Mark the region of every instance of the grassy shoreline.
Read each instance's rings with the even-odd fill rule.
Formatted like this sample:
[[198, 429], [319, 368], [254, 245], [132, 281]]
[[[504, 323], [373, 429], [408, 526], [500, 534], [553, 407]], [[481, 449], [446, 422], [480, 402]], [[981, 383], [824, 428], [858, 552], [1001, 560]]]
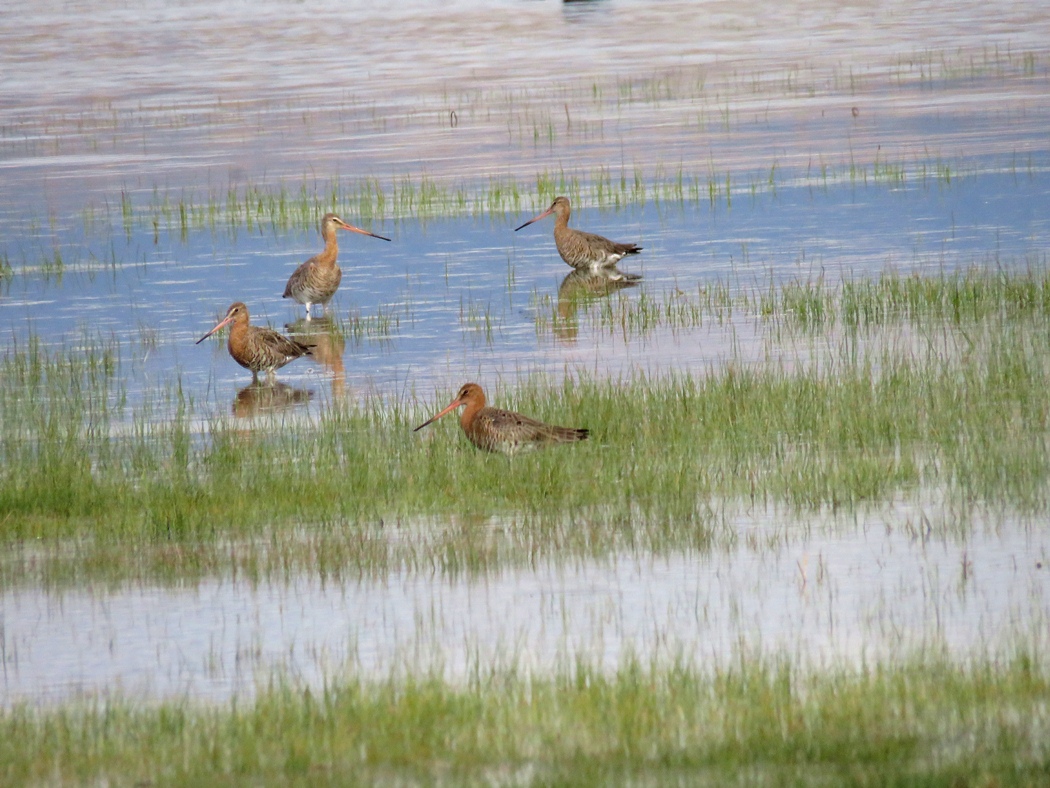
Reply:
[[483, 667], [465, 684], [451, 684], [437, 676], [396, 676], [370, 683], [346, 676], [314, 691], [276, 681], [251, 702], [215, 707], [175, 700], [152, 706], [120, 700], [89, 701], [54, 709], [20, 706], [0, 713], [0, 780], [7, 784], [81, 784], [100, 780], [113, 785], [289, 782], [300, 784], [594, 784], [915, 784], [971, 785], [1040, 784], [1050, 772], [1048, 741], [1050, 686], [1046, 665], [1022, 646], [1012, 653], [958, 662], [930, 654], [857, 668], [801, 668], [787, 659], [746, 657], [724, 667], [705, 669], [683, 663], [660, 665], [629, 658], [612, 674], [581, 662], [544, 676], [528, 676], [515, 669]]
[[[181, 401], [176, 419], [156, 423], [140, 412], [126, 428], [120, 405], [120, 348], [104, 343], [72, 352], [50, 352], [34, 344], [9, 351], [0, 362], [0, 511], [0, 538], [10, 555], [0, 568], [0, 585], [197, 576], [228, 572], [241, 560], [230, 546], [256, 540], [286, 544], [293, 565], [310, 571], [315, 550], [295, 548], [304, 524], [346, 564], [371, 572], [405, 562], [407, 547], [387, 544], [383, 529], [433, 518], [511, 518], [516, 536], [490, 567], [530, 560], [529, 542], [570, 555], [593, 555], [628, 540], [659, 552], [708, 542], [714, 529], [711, 500], [781, 505], [797, 511], [845, 510], [937, 489], [964, 503], [1036, 515], [1050, 508], [1048, 315], [1050, 286], [1044, 273], [1023, 272], [901, 279], [820, 291], [789, 283], [752, 307], [779, 332], [819, 336], [824, 348], [812, 364], [736, 363], [656, 377], [640, 373], [615, 381], [569, 373], [559, 381], [535, 374], [512, 389], [490, 389], [493, 402], [552, 422], [590, 427], [592, 441], [510, 460], [481, 454], [468, 445], [451, 418], [418, 435], [410, 430], [447, 398], [332, 402], [316, 424], [273, 419], [254, 429], [235, 419], [215, 418], [200, 432], [191, 404]], [[871, 344], [859, 353], [857, 336], [896, 327], [902, 321], [919, 325], [918, 342]], [[476, 562], [477, 546], [465, 537], [440, 544], [436, 564]], [[636, 299], [625, 308], [648, 308]]]

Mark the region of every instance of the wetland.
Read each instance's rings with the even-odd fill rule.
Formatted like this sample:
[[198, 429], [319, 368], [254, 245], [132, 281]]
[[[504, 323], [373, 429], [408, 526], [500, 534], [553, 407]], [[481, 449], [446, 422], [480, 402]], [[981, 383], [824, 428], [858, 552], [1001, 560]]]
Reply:
[[[1048, 770], [1050, 313], [1050, 22], [1024, 4], [893, 4], [875, 11], [799, 1], [759, 15], [726, 3], [410, 2], [388, 10], [362, 3], [46, 3], [0, 20], [0, 535], [1, 781], [8, 784], [265, 782], [430, 784], [837, 783], [1039, 784]], [[591, 430], [588, 442], [510, 458], [477, 452], [451, 417], [413, 434], [467, 380], [478, 380], [496, 406]], [[561, 194], [573, 200], [573, 226], [645, 247], [620, 265], [642, 281], [624, 288], [571, 273], [555, 252], [549, 221], [512, 231]], [[253, 321], [308, 340], [316, 350], [258, 385], [228, 356], [223, 335], [194, 345], [235, 300], [248, 303]], [[323, 319], [279, 296], [290, 272], [322, 248], [317, 223], [328, 210], [393, 242], [341, 236], [342, 284]]]

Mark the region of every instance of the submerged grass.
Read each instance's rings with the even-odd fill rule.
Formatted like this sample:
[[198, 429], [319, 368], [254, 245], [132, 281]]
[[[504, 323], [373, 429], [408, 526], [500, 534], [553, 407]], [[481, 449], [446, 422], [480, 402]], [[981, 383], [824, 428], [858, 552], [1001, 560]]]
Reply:
[[[845, 287], [836, 299], [800, 295], [794, 284], [769, 294], [772, 320], [787, 321], [801, 299], [821, 301], [823, 312], [876, 323], [902, 311], [933, 321], [929, 336], [951, 329], [952, 353], [928, 339], [858, 352], [848, 332], [828, 332], [826, 342], [839, 344], [818, 364], [727, 364], [655, 378], [639, 373], [617, 381], [569, 375], [558, 382], [536, 375], [512, 390], [489, 387], [493, 402], [551, 422], [590, 428], [590, 441], [513, 458], [481, 454], [465, 441], [452, 417], [415, 434], [410, 429], [446, 402], [450, 392], [436, 392], [433, 401], [335, 401], [316, 424], [264, 419], [253, 427], [222, 417], [202, 427], [193, 420], [192, 405], [173, 395], [179, 416], [161, 424], [140, 416], [125, 429], [116, 381], [120, 351], [104, 344], [64, 353], [46, 353], [35, 345], [11, 350], [0, 361], [0, 540], [12, 549], [0, 569], [0, 583], [71, 583], [91, 578], [206, 576], [236, 567], [263, 574], [326, 565], [369, 574], [401, 565], [423, 571], [484, 571], [553, 554], [598, 556], [626, 548], [657, 552], [706, 548], [720, 535], [716, 501], [738, 501], [810, 511], [866, 506], [932, 489], [973, 505], [1005, 507], [1031, 515], [1048, 511], [1050, 354], [1046, 345], [1050, 301], [1045, 274], [1000, 274], [979, 281], [975, 274], [930, 281], [906, 278]], [[415, 542], [390, 538], [400, 526], [451, 518], [496, 526], [505, 537], [486, 540], [467, 527]], [[825, 326], [831, 321], [807, 306], [810, 324]], [[231, 548], [264, 536], [263, 547]]]
[[986, 320], [1050, 319], [1050, 270], [1045, 259], [1037, 259], [1016, 270], [975, 268], [933, 276], [887, 272], [874, 279], [851, 279], [832, 286], [823, 280], [772, 283], [764, 290], [733, 287], [726, 281], [701, 282], [694, 293], [677, 288], [654, 294], [644, 290], [636, 295], [599, 299], [580, 297], [567, 306], [550, 295], [537, 296], [533, 301], [536, 331], [542, 335], [561, 329], [568, 313], [577, 326], [582, 324], [627, 337], [644, 336], [659, 329], [690, 329], [712, 324], [723, 325], [735, 316], [756, 317], [775, 324], [814, 333], [841, 330], [849, 332], [869, 331], [903, 323], [956, 327], [975, 326]]
[[[162, 231], [187, 239], [192, 231], [226, 228], [269, 229], [273, 231], [315, 227], [320, 216], [332, 210], [365, 222], [416, 220], [465, 216], [480, 217], [515, 215], [546, 208], [557, 195], [568, 196], [574, 205], [606, 210], [619, 210], [630, 205], [708, 205], [712, 208], [731, 208], [734, 196], [742, 192], [754, 196], [790, 186], [826, 189], [837, 184], [884, 187], [950, 185], [952, 179], [971, 173], [954, 164], [937, 161], [887, 161], [876, 156], [870, 163], [851, 159], [848, 164], [824, 164], [816, 171], [811, 162], [804, 170], [792, 171], [776, 163], [757, 171], [719, 170], [709, 164], [662, 164], [542, 170], [529, 177], [514, 174], [466, 180], [454, 175], [405, 174], [383, 179], [377, 177], [318, 179], [305, 177], [300, 181], [249, 182], [207, 192], [153, 188], [135, 192], [121, 191], [118, 198], [85, 208], [83, 225], [94, 228], [103, 223], [129, 237], [136, 227], [145, 227], [155, 235]], [[63, 264], [57, 249], [38, 264], [52, 269]]]
[[6, 784], [108, 784], [297, 783], [587, 785], [630, 783], [691, 784], [1042, 784], [1050, 770], [1050, 687], [1044, 663], [1022, 648], [1000, 659], [978, 658], [965, 665], [929, 655], [864, 668], [801, 669], [786, 659], [740, 658], [739, 663], [713, 669], [627, 660], [612, 674], [580, 661], [548, 676], [528, 676], [516, 668], [480, 667], [465, 684], [451, 684], [437, 675], [395, 675], [384, 681], [337, 679], [321, 690], [301, 689], [278, 680], [254, 700], [217, 709], [178, 701], [149, 707], [114, 699], [51, 709], [20, 706], [0, 712], [0, 780]]

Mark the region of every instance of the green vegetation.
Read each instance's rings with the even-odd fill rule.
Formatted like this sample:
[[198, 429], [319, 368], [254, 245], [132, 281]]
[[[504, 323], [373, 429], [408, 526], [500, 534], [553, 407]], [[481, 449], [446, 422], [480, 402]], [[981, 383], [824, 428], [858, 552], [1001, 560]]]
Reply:
[[[748, 546], [774, 553], [800, 536], [789, 526], [761, 536], [738, 527], [740, 511], [845, 521], [889, 505], [937, 500], [937, 514], [886, 524], [925, 546], [928, 536], [964, 540], [975, 519], [1034, 529], [1049, 513], [1050, 276], [1043, 258], [1026, 269], [849, 281], [779, 281], [751, 291], [718, 281], [658, 294], [644, 288], [564, 306], [547, 294], [534, 298], [537, 332], [560, 335], [567, 321], [644, 340], [656, 332], [734, 331], [742, 320], [757, 328], [765, 358], [730, 357], [708, 368], [603, 380], [578, 373], [483, 382], [493, 403], [557, 423], [591, 428], [591, 441], [509, 459], [475, 451], [451, 417], [416, 435], [410, 429], [447, 402], [453, 391], [409, 392], [395, 399], [343, 397], [345, 344], [388, 341], [413, 322], [411, 301], [298, 326], [335, 360], [331, 396], [315, 419], [282, 416], [280, 405], [306, 396], [286, 386], [239, 391], [232, 416], [208, 416], [177, 379], [130, 408], [122, 370], [165, 340], [152, 325], [119, 337], [80, 336], [56, 351], [31, 340], [3, 348], [0, 366], [0, 590], [58, 591], [137, 583], [187, 585], [208, 577], [280, 583], [308, 576], [339, 583], [410, 574], [443, 578], [632, 556], [645, 560]], [[312, 227], [331, 208], [362, 224], [472, 215], [496, 222], [544, 208], [559, 193], [592, 210], [656, 204], [660, 211], [730, 211], [761, 195], [845, 187], [944, 190], [986, 170], [1031, 178], [1038, 158], [1017, 150], [1017, 123], [1038, 126], [1040, 114], [1025, 109], [1049, 77], [1044, 53], [991, 48], [915, 53], [860, 70], [848, 62], [748, 70], [725, 62], [597, 81], [571, 78], [510, 90], [500, 80], [410, 103], [391, 115], [348, 92], [280, 99], [278, 107], [99, 105], [49, 112], [0, 131], [28, 158], [135, 149], [228, 162], [231, 140], [259, 138], [259, 117], [283, 118], [307, 142], [318, 177], [275, 145], [254, 169], [230, 168], [229, 184], [172, 171], [171, 186], [132, 181], [82, 208], [84, 238], [110, 238], [109, 249], [86, 250], [56, 215], [12, 231], [0, 255], [0, 290], [17, 275], [53, 281], [143, 263], [139, 237], [273, 232]], [[113, 697], [8, 705], [0, 711], [0, 784], [427, 783], [466, 784], [1044, 784], [1050, 773], [1047, 661], [1038, 622], [1027, 618], [1008, 644], [942, 654], [934, 644], [917, 653], [817, 666], [769, 649], [703, 665], [676, 655], [627, 655], [615, 671], [568, 654], [564, 666], [537, 674], [520, 664], [469, 658], [461, 680], [416, 656], [384, 678], [346, 672], [308, 689], [279, 674], [255, 696], [220, 705]], [[881, 133], [897, 119], [887, 106], [921, 107], [935, 89], [995, 98], [919, 153], [912, 137]], [[499, 305], [462, 299], [459, 327], [480, 344], [504, 329]], [[337, 172], [345, 144], [374, 132], [394, 137], [349, 178]], [[0, 626], [4, 660], [24, 658]], [[405, 171], [405, 162], [426, 160], [438, 170]], [[261, 402], [271, 413], [237, 418]], [[1006, 116], [1014, 133], [993, 138]], [[971, 564], [962, 553], [962, 594]]]
[[[451, 392], [435, 392], [433, 399], [334, 401], [316, 423], [272, 418], [253, 423], [221, 417], [201, 426], [180, 390], [168, 393], [165, 404], [177, 414], [171, 422], [150, 418], [148, 405], [127, 419], [119, 384], [120, 348], [86, 340], [77, 352], [48, 353], [34, 344], [9, 351], [0, 362], [0, 538], [11, 548], [0, 574], [4, 586], [31, 581], [62, 585], [98, 578], [180, 578], [237, 570], [262, 577], [304, 569], [379, 574], [399, 565], [424, 571], [484, 571], [534, 560], [537, 555], [603, 555], [626, 547], [651, 553], [708, 548], [721, 537], [717, 501], [744, 501], [809, 511], [874, 505], [897, 496], [940, 489], [958, 500], [1034, 514], [1048, 511], [1050, 354], [1045, 346], [1050, 306], [1050, 281], [1045, 273], [970, 273], [937, 277], [896, 277], [829, 288], [791, 283], [742, 300], [776, 337], [818, 333], [828, 348], [810, 362], [747, 364], [732, 360], [711, 369], [649, 377], [640, 372], [622, 380], [530, 377], [511, 391], [488, 385], [491, 401], [551, 422], [590, 427], [592, 441], [510, 459], [474, 451], [451, 418], [417, 434], [410, 429], [447, 402]], [[446, 520], [513, 524], [484, 539]], [[391, 536], [430, 517], [446, 523], [409, 542]], [[717, 292], [701, 309], [732, 310], [732, 298]], [[666, 305], [636, 307], [667, 320]]]
[[1050, 771], [1047, 731], [1050, 687], [1044, 664], [1022, 650], [1004, 659], [979, 659], [965, 666], [930, 655], [861, 669], [800, 670], [785, 659], [772, 662], [746, 656], [724, 668], [704, 670], [686, 664], [647, 665], [630, 658], [613, 674], [579, 662], [548, 677], [527, 677], [515, 668], [479, 668], [464, 684], [452, 684], [435, 675], [412, 675], [371, 682], [345, 677], [316, 692], [281, 684], [263, 690], [255, 701], [216, 709], [174, 701], [155, 707], [119, 701], [77, 704], [53, 710], [19, 707], [0, 713], [0, 781], [10, 785], [107, 783], [112, 785], [232, 783], [606, 785], [610, 783], [700, 784], [910, 784], [961, 785], [1042, 784]]
[[[321, 152], [320, 177], [313, 170], [290, 176], [287, 163], [272, 180], [250, 175], [241, 181], [188, 188], [183, 185], [130, 187], [85, 207], [82, 224], [130, 234], [134, 225], [186, 235], [193, 229], [224, 227], [314, 227], [319, 216], [333, 208], [364, 222], [533, 211], [560, 193], [593, 208], [612, 208], [649, 201], [690, 201], [729, 206], [736, 193], [772, 191], [787, 184], [820, 187], [831, 183], [946, 186], [975, 165], [950, 158], [953, 151], [914, 151], [869, 144], [871, 102], [895, 97], [918, 102], [932, 90], [990, 92], [1015, 89], [1037, 90], [1048, 78], [1045, 53], [994, 46], [908, 53], [863, 70], [849, 63], [744, 70], [716, 64], [675, 68], [645, 75], [614, 75], [602, 80], [564, 78], [549, 84], [512, 89], [501, 83], [428, 97], [412, 110], [386, 118], [352, 95], [330, 98], [323, 108], [291, 98], [281, 107], [295, 132], [319, 137], [402, 133], [391, 161], [376, 161], [375, 173], [353, 178], [322, 167], [338, 166], [339, 156], [330, 150]], [[0, 128], [0, 137], [20, 139], [19, 156], [81, 155], [86, 150], [137, 148], [144, 128], [150, 129], [150, 144], [170, 145], [171, 135], [187, 136], [186, 107], [114, 108], [104, 102], [85, 111], [48, 113], [45, 121]], [[256, 132], [252, 112], [220, 103], [192, 106], [194, 150], [228, 151], [230, 123], [244, 123], [243, 133]], [[430, 158], [421, 154], [437, 134], [472, 151], [470, 171], [482, 173], [464, 177], [463, 159], [448, 156], [448, 169], [405, 173], [402, 162]], [[786, 114], [795, 115], [811, 131], [806, 140], [792, 140]], [[550, 168], [550, 151], [573, 163], [571, 170]], [[476, 162], [478, 147], [498, 151], [497, 158]], [[671, 145], [653, 139], [653, 113], [659, 113], [659, 131]], [[658, 159], [670, 147], [685, 159]], [[996, 150], [1004, 160], [1018, 157], [1017, 150]], [[820, 123], [814, 127], [813, 108], [820, 108]], [[772, 133], [779, 145], [766, 144]]]
[[806, 184], [824, 189], [838, 183], [878, 186], [949, 184], [961, 175], [939, 161], [886, 161], [877, 150], [871, 163], [825, 164], [816, 172], [811, 164], [804, 173], [791, 173], [773, 161], [768, 170], [746, 173], [739, 182], [727, 171], [657, 164], [649, 168], [640, 165], [614, 170], [602, 165], [589, 169], [541, 171], [529, 179], [509, 176], [476, 180], [420, 174], [400, 176], [385, 182], [375, 177], [321, 181], [250, 183], [216, 192], [194, 193], [152, 190], [135, 197], [122, 191], [118, 217], [108, 203], [85, 209], [84, 225], [119, 224], [128, 236], [137, 222], [155, 231], [175, 232], [185, 239], [192, 230], [230, 228], [283, 230], [315, 227], [319, 217], [331, 209], [362, 222], [420, 220], [454, 216], [481, 217], [539, 211], [559, 195], [565, 195], [576, 205], [608, 210], [649, 203], [674, 205], [707, 203], [712, 207], [731, 207], [734, 194], [744, 191], [752, 197], [792, 185]]
[[[760, 290], [735, 288], [725, 281], [699, 283], [694, 293], [677, 289], [655, 294], [644, 290], [614, 298], [577, 300], [569, 314], [576, 323], [627, 336], [643, 336], [660, 328], [691, 329], [711, 324], [723, 325], [734, 317], [755, 318], [777, 327], [817, 332], [838, 329], [849, 333], [866, 332], [905, 323], [929, 325], [974, 326], [993, 320], [1044, 319], [1050, 312], [1050, 269], [1045, 259], [1033, 261], [1017, 271], [974, 269], [935, 276], [909, 275], [888, 272], [875, 279], [848, 280], [833, 287], [824, 281], [789, 281]], [[559, 330], [565, 321], [555, 296], [543, 293], [534, 299], [536, 329], [540, 335]]]

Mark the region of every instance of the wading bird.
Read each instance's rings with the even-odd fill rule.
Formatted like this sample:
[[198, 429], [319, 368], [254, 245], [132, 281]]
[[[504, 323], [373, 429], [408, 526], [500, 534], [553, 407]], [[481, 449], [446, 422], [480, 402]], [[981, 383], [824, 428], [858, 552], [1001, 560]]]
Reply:
[[461, 406], [466, 406], [460, 418], [460, 425], [469, 440], [476, 446], [484, 450], [511, 455], [520, 451], [532, 449], [552, 443], [564, 443], [580, 441], [587, 438], [589, 430], [550, 425], [511, 411], [487, 407], [484, 392], [479, 384], [467, 383], [461, 387], [454, 400], [443, 410], [413, 430], [419, 430]]
[[594, 269], [614, 266], [624, 256], [639, 253], [643, 248], [631, 243], [618, 243], [598, 235], [567, 227], [571, 212], [570, 201], [565, 197], [559, 196], [553, 202], [550, 208], [516, 228], [515, 232], [552, 214], [556, 216], [554, 234], [557, 250], [564, 261], [570, 266], [576, 269]]
[[306, 317], [310, 320], [312, 304], [321, 304], [324, 309], [340, 285], [342, 272], [337, 263], [338, 252], [337, 229], [343, 229], [387, 241], [390, 239], [350, 225], [334, 213], [328, 213], [321, 219], [321, 234], [325, 244], [324, 250], [300, 265], [289, 278], [283, 296], [306, 306]]
[[250, 324], [248, 307], [242, 302], [234, 302], [228, 309], [223, 319], [195, 343], [198, 344], [224, 327], [231, 324], [228, 337], [228, 349], [232, 358], [243, 367], [253, 372], [253, 380], [257, 380], [259, 372], [266, 371], [268, 380], [272, 378], [275, 371], [295, 359], [311, 353], [311, 348], [268, 328], [254, 326]]

